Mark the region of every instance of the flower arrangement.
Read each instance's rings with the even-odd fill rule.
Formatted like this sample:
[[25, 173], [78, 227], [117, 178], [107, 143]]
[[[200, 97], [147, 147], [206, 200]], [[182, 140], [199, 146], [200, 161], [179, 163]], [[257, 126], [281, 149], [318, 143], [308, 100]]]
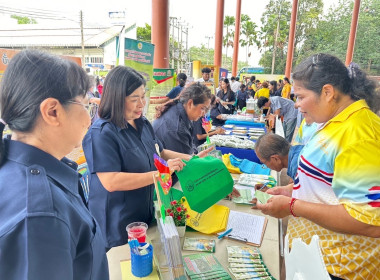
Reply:
[[182, 199], [179, 201], [175, 200], [171, 201], [170, 206], [172, 208], [167, 209], [166, 211], [166, 215], [168, 216], [172, 216], [175, 224], [177, 226], [185, 226], [186, 224], [186, 220], [189, 216], [187, 213], [187, 209], [182, 205], [183, 200]]

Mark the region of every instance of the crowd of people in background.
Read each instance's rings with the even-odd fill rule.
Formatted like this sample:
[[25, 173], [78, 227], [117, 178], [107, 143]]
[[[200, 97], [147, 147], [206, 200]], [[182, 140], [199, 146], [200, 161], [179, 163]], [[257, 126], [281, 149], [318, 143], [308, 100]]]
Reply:
[[[7, 125], [13, 132], [1, 140], [0, 151], [0, 219], [5, 222], [0, 225], [0, 274], [5, 279], [51, 279], [57, 274], [63, 279], [108, 279], [107, 250], [128, 243], [125, 227], [128, 223], [138, 221], [149, 223], [153, 221], [153, 176], [156, 172], [152, 157], [156, 153], [166, 160], [171, 171], [180, 171], [206, 137], [200, 119], [209, 113], [216, 127], [224, 124], [224, 115], [243, 110], [250, 98], [257, 100], [257, 105], [265, 115], [273, 114], [283, 118], [285, 139], [270, 135], [262, 136], [256, 143], [257, 155], [261, 161], [276, 171], [288, 167], [294, 181], [291, 185], [274, 188], [268, 191], [272, 196], [266, 204], [256, 204], [264, 214], [279, 218], [291, 216], [288, 231], [290, 240], [300, 238], [309, 242], [313, 232], [320, 236], [321, 251], [328, 271], [333, 279], [375, 279], [379, 272], [380, 233], [378, 185], [380, 120], [377, 115], [379, 99], [375, 92], [375, 85], [357, 65], [351, 64], [348, 68], [336, 57], [323, 54], [311, 56], [296, 67], [293, 74], [294, 89], [288, 77], [275, 81], [259, 81], [255, 76], [239, 78], [235, 77], [221, 79], [215, 95], [205, 83], [213, 82], [210, 68], [202, 68], [202, 79], [186, 85], [187, 76], [181, 72], [177, 77], [177, 84], [165, 97], [152, 125], [143, 113], [147, 100], [145, 94], [146, 81], [140, 73], [130, 67], [118, 66], [111, 70], [106, 78], [90, 76], [77, 64], [50, 54], [34, 50], [25, 50], [14, 56], [4, 74], [0, 89], [0, 136]], [[77, 164], [64, 157], [75, 148], [83, 147], [88, 166], [91, 189], [87, 198], [78, 181]], [[297, 150], [290, 147], [295, 127], [301, 113], [305, 117], [296, 139], [303, 147]], [[223, 134], [225, 129], [218, 127], [210, 134]], [[207, 156], [210, 149], [198, 153], [199, 157]]]

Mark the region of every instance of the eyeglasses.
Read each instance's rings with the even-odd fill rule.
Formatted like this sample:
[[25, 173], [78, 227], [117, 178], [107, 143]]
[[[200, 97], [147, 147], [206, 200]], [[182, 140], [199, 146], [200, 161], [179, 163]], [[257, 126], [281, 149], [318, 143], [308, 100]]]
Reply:
[[70, 100], [66, 102], [79, 105], [81, 105], [86, 109], [89, 114], [91, 118], [91, 119], [95, 116], [97, 105], [93, 103], [85, 104], [84, 104], [80, 102]]

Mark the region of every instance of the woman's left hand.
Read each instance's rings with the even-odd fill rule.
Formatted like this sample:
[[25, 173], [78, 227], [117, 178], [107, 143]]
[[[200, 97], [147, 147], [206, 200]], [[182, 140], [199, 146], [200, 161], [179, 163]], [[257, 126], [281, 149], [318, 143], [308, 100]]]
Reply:
[[227, 196], [231, 199], [234, 197], [240, 197], [240, 192], [235, 188], [233, 188], [232, 192]]
[[167, 162], [171, 172], [172, 174], [175, 171], [181, 171], [186, 164], [179, 158], [174, 158], [176, 159], [169, 159]]
[[266, 204], [261, 204], [258, 200], [256, 205], [257, 209], [261, 210], [263, 214], [269, 215], [276, 218], [283, 218], [289, 215], [290, 215], [290, 211], [289, 204], [291, 200], [291, 198], [286, 196], [280, 195], [274, 195], [268, 200]]
[[211, 147], [207, 149], [198, 153], [197, 156], [201, 158], [206, 157], [210, 151], [214, 150], [215, 148], [216, 147]]

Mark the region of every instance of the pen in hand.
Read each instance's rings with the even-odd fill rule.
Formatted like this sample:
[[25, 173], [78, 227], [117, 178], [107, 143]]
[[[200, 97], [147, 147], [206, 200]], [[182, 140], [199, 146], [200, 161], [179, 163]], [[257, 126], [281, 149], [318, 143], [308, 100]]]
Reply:
[[230, 233], [231, 233], [233, 229], [231, 228], [229, 229], [223, 233], [218, 236], [218, 239], [221, 239], [226, 236]]

